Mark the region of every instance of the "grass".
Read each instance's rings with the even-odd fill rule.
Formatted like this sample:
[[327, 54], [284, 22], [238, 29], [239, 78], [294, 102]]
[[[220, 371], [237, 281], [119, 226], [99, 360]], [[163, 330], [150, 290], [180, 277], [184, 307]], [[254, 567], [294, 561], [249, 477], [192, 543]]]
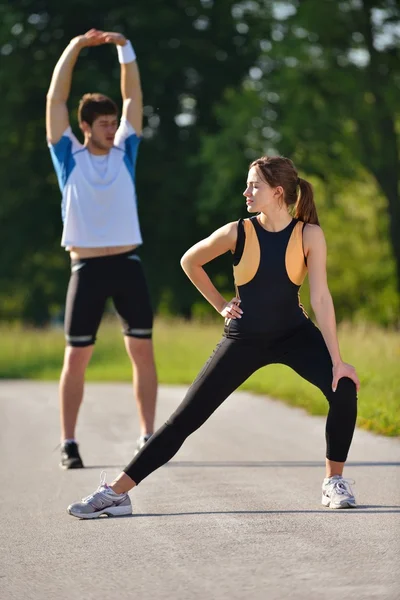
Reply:
[[[389, 436], [400, 436], [400, 335], [367, 325], [346, 325], [339, 328], [339, 335], [342, 354], [345, 360], [355, 365], [361, 382], [358, 423], [360, 427]], [[220, 338], [222, 329], [219, 324], [189, 323], [176, 320], [160, 320], [156, 323], [154, 340], [160, 384], [190, 384]], [[23, 378], [41, 380], [58, 380], [63, 357], [64, 343], [62, 331], [58, 329], [27, 330], [17, 326], [1, 326], [0, 331], [0, 378]], [[273, 365], [257, 372], [243, 385], [242, 389], [279, 398], [292, 405], [302, 407], [312, 414], [325, 415], [327, 409], [326, 402], [321, 393], [286, 367]], [[125, 353], [121, 335], [117, 323], [105, 321], [101, 326], [95, 352], [87, 373], [87, 381], [131, 381], [130, 363]]]

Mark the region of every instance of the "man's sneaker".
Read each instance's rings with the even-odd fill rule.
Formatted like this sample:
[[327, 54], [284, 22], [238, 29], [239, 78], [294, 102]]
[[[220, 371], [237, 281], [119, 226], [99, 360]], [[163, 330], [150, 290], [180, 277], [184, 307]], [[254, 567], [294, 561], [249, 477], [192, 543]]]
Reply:
[[60, 467], [63, 469], [75, 469], [84, 467], [82, 460], [80, 456], [77, 442], [64, 442], [61, 446], [61, 458]]
[[336, 475], [332, 477], [324, 479], [322, 487], [322, 504], [327, 507], [334, 509], [351, 508], [356, 507], [356, 501], [351, 488], [350, 485], [356, 483], [352, 480], [344, 479], [341, 475]]
[[147, 435], [143, 435], [138, 438], [136, 447], [135, 451], [135, 455], [143, 448], [147, 441], [151, 438], [152, 434], [145, 434]]
[[90, 519], [97, 518], [104, 514], [111, 516], [120, 516], [132, 514], [132, 505], [128, 494], [116, 494], [105, 482], [105, 473], [101, 472], [100, 485], [94, 493], [85, 498], [80, 502], [74, 503], [67, 507], [67, 512], [71, 515], [83, 519]]

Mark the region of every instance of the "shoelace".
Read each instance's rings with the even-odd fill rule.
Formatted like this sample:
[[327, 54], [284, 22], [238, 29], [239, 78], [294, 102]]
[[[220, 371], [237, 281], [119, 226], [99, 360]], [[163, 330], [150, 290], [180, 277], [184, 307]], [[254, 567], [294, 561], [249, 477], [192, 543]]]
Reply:
[[342, 494], [347, 493], [353, 495], [350, 486], [355, 484], [355, 480], [351, 479], [339, 478], [341, 479], [336, 479], [331, 482], [331, 484], [333, 488], [338, 494]]
[[84, 502], [90, 502], [98, 492], [103, 492], [105, 487], [106, 487], [106, 472], [103, 470], [100, 475], [100, 484], [97, 489], [93, 493], [86, 497], [81, 500]]

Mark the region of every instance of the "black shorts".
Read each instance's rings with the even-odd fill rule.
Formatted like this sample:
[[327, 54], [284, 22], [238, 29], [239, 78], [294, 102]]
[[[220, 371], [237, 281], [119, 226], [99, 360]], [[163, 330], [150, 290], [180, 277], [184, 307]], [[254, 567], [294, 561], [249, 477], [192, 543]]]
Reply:
[[123, 326], [123, 335], [139, 338], [147, 339], [152, 337], [153, 314], [147, 285], [140, 258], [135, 250], [115, 255], [73, 260], [71, 264], [71, 275], [67, 292], [65, 322], [65, 335], [68, 346], [85, 347], [95, 343], [97, 331], [101, 321], [108, 298], [112, 298], [114, 306]]

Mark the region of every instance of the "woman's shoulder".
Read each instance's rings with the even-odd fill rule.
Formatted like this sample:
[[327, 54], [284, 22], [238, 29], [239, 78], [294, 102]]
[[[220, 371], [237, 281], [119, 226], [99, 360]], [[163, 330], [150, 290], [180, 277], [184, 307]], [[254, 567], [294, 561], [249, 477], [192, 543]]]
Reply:
[[308, 232], [312, 235], [319, 235], [323, 232], [321, 227], [319, 224], [315, 224], [306, 222], [298, 221], [299, 222], [303, 224], [303, 230], [304, 232]]
[[323, 231], [320, 225], [306, 222], [297, 219], [297, 223], [298, 223], [302, 224], [303, 234], [309, 236], [314, 237], [323, 236]]
[[303, 232], [303, 239], [305, 247], [314, 247], [318, 246], [325, 245], [325, 237], [322, 229], [319, 224], [304, 223]]
[[315, 229], [313, 228], [321, 229], [321, 226], [318, 224], [311, 223], [299, 220], [297, 220], [298, 222], [303, 223], [305, 228], [306, 228]]

